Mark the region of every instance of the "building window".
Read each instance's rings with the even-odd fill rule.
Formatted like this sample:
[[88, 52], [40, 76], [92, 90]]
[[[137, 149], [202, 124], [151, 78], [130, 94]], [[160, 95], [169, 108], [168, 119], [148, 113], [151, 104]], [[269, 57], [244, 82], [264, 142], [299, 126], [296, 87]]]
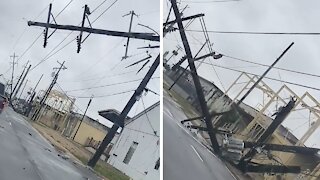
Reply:
[[133, 142], [128, 151], [123, 161], [123, 163], [128, 164], [130, 161], [138, 145], [138, 143], [137, 142]]
[[160, 158], [158, 158], [158, 160], [156, 162], [154, 169], [157, 170], [159, 169], [160, 165]]

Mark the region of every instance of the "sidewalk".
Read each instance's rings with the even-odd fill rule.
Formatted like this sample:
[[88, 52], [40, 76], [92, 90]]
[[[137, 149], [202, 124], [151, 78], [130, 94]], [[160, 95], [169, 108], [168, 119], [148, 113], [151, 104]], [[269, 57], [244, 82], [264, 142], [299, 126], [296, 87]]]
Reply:
[[[89, 160], [92, 155], [92, 153], [79, 144], [76, 143], [64, 137], [58, 132], [40, 123], [31, 122], [32, 126], [55, 147], [58, 151], [63, 153], [66, 157], [64, 158], [70, 158], [75, 161], [79, 165], [88, 168], [90, 168], [86, 166], [87, 161]], [[99, 174], [99, 176], [103, 176], [103, 179], [108, 180], [129, 180], [129, 177], [125, 175], [121, 172], [105, 162], [101, 161], [99, 161], [95, 167], [94, 169], [96, 174]]]

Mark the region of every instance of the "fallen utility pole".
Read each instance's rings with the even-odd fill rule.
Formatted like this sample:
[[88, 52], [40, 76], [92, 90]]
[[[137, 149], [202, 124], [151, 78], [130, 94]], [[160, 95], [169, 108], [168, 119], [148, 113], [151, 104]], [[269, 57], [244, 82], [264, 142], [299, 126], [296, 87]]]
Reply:
[[85, 111], [81, 119], [78, 127], [73, 137], [71, 138], [74, 140], [80, 128], [85, 116], [88, 109], [92, 101], [92, 97], [91, 97], [88, 103]]
[[264, 150], [278, 151], [281, 152], [296, 153], [303, 154], [312, 156], [318, 154], [316, 153], [320, 152], [320, 149], [316, 148], [305, 147], [301, 146], [286, 145], [276, 144], [260, 143], [244, 141], [244, 148], [251, 148], [260, 147]]
[[211, 141], [212, 147], [215, 153], [220, 154], [220, 149], [216, 136], [216, 131], [213, 127], [211, 120], [211, 116], [208, 109], [202, 89], [202, 87], [199, 78], [192, 55], [192, 54], [187, 38], [186, 34], [184, 30], [184, 27], [182, 23], [181, 14], [179, 11], [176, 0], [171, 0], [172, 7], [175, 15], [180, 34], [184, 47], [188, 61], [191, 73], [193, 79], [201, 109], [203, 114], [205, 118], [204, 118], [206, 125], [207, 130], [208, 128], [208, 133]]
[[61, 69], [66, 69], [65, 65], [64, 67], [65, 60], [58, 69], [58, 70], [53, 79], [49, 87], [46, 91], [41, 100], [39, 104], [40, 104], [40, 107], [36, 110], [31, 119], [34, 121], [35, 121], [41, 116], [39, 116], [42, 109], [45, 104], [45, 102], [51, 91], [54, 85], [55, 85], [58, 78], [59, 72], [60, 74]]
[[130, 32], [132, 33], [116, 31], [100, 29], [90, 28], [86, 27], [82, 27], [70, 25], [63, 25], [53, 24], [49, 23], [49, 24], [38, 22], [28, 21], [28, 25], [30, 26], [47, 27], [55, 29], [66, 30], [77, 31], [81, 32], [81, 31], [90, 33], [94, 34], [98, 34], [112, 36], [122, 37], [126, 37], [138, 39], [153, 41], [160, 41], [160, 37], [158, 36], [151, 35], [151, 33], [142, 33]]
[[294, 42], [292, 42], [282, 53], [274, 62], [259, 78], [254, 84], [246, 93], [237, 103], [237, 105], [241, 104], [243, 101], [251, 92], [260, 82], [266, 75], [279, 61], [288, 50], [293, 46]]
[[[282, 108], [283, 109], [279, 112], [278, 113], [276, 117], [257, 141], [257, 145], [261, 143], [265, 143], [271, 136], [273, 133], [278, 127], [285, 119], [289, 114], [294, 107], [295, 107], [295, 103], [296, 101], [292, 98], [286, 106]], [[247, 167], [252, 158], [254, 157], [257, 152], [256, 148], [254, 147], [255, 148], [251, 148], [248, 153], [245, 154], [240, 160], [238, 165], [239, 169], [240, 169], [245, 172], [247, 171]]]
[[272, 173], [296, 173], [296, 174], [301, 172], [301, 168], [298, 166], [289, 166], [273, 165], [255, 164], [251, 164], [247, 166], [246, 172], [259, 173], [267, 173], [265, 172]]
[[133, 106], [137, 100], [142, 94], [146, 87], [146, 86], [154, 73], [159, 65], [160, 61], [160, 54], [159, 54], [148, 71], [136, 90], [124, 108], [121, 113], [114, 122], [114, 123], [112, 127], [103, 140], [101, 144], [94, 155], [93, 156], [88, 162], [88, 166], [93, 167], [94, 167], [102, 154], [117, 132], [117, 131], [120, 127], [124, 128], [124, 122], [128, 114]]

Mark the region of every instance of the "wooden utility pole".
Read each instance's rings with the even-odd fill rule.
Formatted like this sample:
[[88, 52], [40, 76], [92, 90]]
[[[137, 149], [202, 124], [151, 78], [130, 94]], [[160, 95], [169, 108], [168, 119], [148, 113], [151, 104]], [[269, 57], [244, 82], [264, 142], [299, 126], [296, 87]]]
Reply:
[[29, 98], [28, 102], [31, 103], [32, 103], [33, 99], [35, 95], [35, 91], [37, 87], [43, 76], [43, 74], [42, 74], [34, 88], [32, 89], [30, 98]]
[[15, 58], [19, 56], [14, 55], [16, 54], [15, 53], [11, 56], [10, 56], [12, 59], [12, 70], [11, 85], [11, 95], [13, 92], [13, 84], [14, 74], [14, 70], [15, 64], [18, 64], [15, 62]]
[[178, 26], [181, 38], [181, 39], [183, 43], [187, 58], [191, 73], [194, 83], [202, 112], [203, 114], [206, 125], [207, 130], [210, 138], [213, 149], [215, 153], [220, 154], [220, 150], [218, 142], [216, 136], [216, 131], [213, 127], [211, 120], [212, 117], [209, 112], [202, 88], [197, 71], [193, 58], [190, 46], [189, 45], [186, 34], [184, 30], [184, 27], [182, 23], [181, 15], [178, 8], [176, 0], [171, 0], [172, 7], [176, 18], [176, 22]]
[[18, 85], [19, 84], [22, 77], [24, 73], [28, 63], [30, 62], [28, 61], [26, 65], [25, 65], [23, 70], [20, 76], [19, 77], [19, 78], [15, 86], [14, 87], [12, 92], [14, 92], [11, 94], [10, 95], [10, 99], [12, 99], [12, 96], [15, 91]]
[[[130, 15], [131, 15], [130, 23], [128, 32], [131, 33], [133, 18], [134, 15], [137, 16], [133, 10], [131, 11], [127, 14], [122, 17], [124, 17]], [[126, 44], [125, 55], [121, 58], [123, 59], [125, 59], [129, 56], [127, 56], [129, 45], [130, 36], [129, 38], [128, 36]]]
[[55, 68], [53, 69], [58, 69], [58, 70], [53, 79], [48, 89], [47, 89], [40, 102], [40, 106], [35, 112], [32, 117], [32, 120], [35, 121], [39, 118], [40, 113], [42, 109], [45, 104], [45, 102], [51, 91], [54, 85], [55, 85], [58, 78], [59, 74], [62, 68], [63, 70], [66, 69], [68, 69], [64, 66], [65, 60], [60, 66], [59, 68]]
[[[81, 43], [83, 43], [82, 38], [82, 33], [85, 32], [93, 34], [98, 34], [110, 36], [124, 37], [131, 38], [146, 40], [153, 41], [160, 41], [160, 37], [158, 36], [153, 35], [153, 33], [143, 33], [125, 32], [108, 30], [100, 29], [96, 29], [91, 27], [91, 24], [87, 15], [90, 15], [89, 7], [86, 4], [82, 20], [82, 26], [65, 25], [53, 24], [50, 23], [50, 16], [54, 17], [53, 16], [51, 12], [52, 6], [52, 4], [50, 4], [49, 9], [48, 18], [46, 23], [30, 21], [28, 21], [28, 25], [31, 26], [45, 27], [44, 47], [46, 47], [48, 38], [57, 30], [63, 30], [78, 31], [81, 33], [80, 34], [77, 38], [77, 46], [78, 44], [77, 52], [79, 52], [81, 47]], [[87, 17], [90, 27], [84, 27], [85, 20]], [[49, 28], [55, 29], [48, 37], [48, 32]], [[130, 28], [131, 30], [131, 25]]]
[[88, 103], [85, 111], [83, 115], [81, 120], [80, 121], [79, 125], [72, 139], [74, 140], [80, 128], [85, 116], [88, 109], [92, 101], [92, 97], [91, 97]]
[[94, 167], [102, 154], [115, 135], [119, 127], [124, 127], [124, 122], [128, 114], [133, 106], [137, 100], [142, 94], [146, 87], [146, 86], [154, 73], [159, 65], [160, 61], [160, 55], [157, 56], [157, 57], [150, 68], [145, 76], [126, 105], [119, 116], [114, 124], [103, 140], [101, 144], [94, 155], [93, 156], [88, 162], [88, 166], [93, 167]]
[[27, 84], [29, 80], [27, 78], [26, 82], [23, 87], [18, 99], [20, 99], [22, 95]]
[[22, 79], [19, 85], [18, 86], [17, 90], [14, 92], [12, 93], [15, 94], [11, 97], [14, 99], [19, 91], [27, 75], [28, 74], [31, 67], [31, 66], [30, 64]]

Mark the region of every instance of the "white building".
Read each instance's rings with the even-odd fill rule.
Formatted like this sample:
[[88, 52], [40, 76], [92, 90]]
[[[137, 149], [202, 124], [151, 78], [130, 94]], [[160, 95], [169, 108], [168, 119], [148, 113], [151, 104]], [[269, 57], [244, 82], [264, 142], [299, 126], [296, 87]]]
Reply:
[[155, 180], [160, 179], [160, 174], [159, 170], [160, 162], [160, 102], [157, 102], [128, 121], [122, 131], [117, 141], [110, 152], [110, 156], [107, 162], [124, 173], [130, 177], [134, 180]]
[[[71, 111], [73, 107], [75, 100], [75, 98], [71, 98], [69, 97], [65, 94], [57, 90], [52, 90], [49, 94], [45, 103], [47, 105], [54, 109], [63, 113], [66, 113]], [[45, 92], [43, 91], [41, 91], [39, 96], [42, 98], [43, 97]]]

